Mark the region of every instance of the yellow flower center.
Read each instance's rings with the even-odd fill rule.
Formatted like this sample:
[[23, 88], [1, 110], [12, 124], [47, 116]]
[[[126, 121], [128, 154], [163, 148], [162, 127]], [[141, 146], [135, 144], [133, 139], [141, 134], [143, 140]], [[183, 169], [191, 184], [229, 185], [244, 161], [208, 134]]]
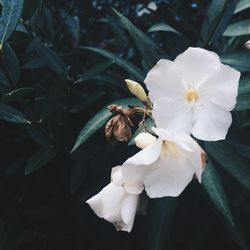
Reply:
[[197, 101], [199, 98], [199, 96], [196, 90], [194, 89], [189, 89], [186, 93], [185, 97], [186, 99], [189, 103], [193, 103]]
[[164, 156], [165, 156], [170, 153], [176, 154], [178, 151], [175, 143], [170, 141], [164, 140], [162, 144], [162, 148], [161, 155]]

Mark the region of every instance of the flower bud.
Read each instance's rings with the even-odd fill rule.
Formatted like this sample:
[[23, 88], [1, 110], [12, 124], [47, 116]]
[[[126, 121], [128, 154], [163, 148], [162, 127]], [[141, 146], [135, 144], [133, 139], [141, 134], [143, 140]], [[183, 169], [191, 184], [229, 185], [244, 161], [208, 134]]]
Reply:
[[250, 40], [248, 40], [244, 45], [245, 48], [249, 50], [250, 50]]
[[149, 133], [143, 132], [141, 133], [135, 137], [134, 141], [135, 141], [136, 146], [142, 149], [152, 144], [156, 141], [157, 138]]
[[130, 92], [140, 100], [145, 103], [148, 102], [148, 97], [145, 92], [141, 85], [138, 83], [134, 81], [127, 79], [125, 81]]

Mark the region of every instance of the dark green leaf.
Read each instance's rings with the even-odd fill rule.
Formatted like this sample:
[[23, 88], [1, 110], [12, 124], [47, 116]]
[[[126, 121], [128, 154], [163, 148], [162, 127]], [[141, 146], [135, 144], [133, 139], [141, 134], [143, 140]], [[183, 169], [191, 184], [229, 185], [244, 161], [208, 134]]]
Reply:
[[[74, 146], [71, 152], [75, 151], [78, 147], [84, 143], [89, 137], [99, 129], [109, 120], [112, 115], [107, 108], [108, 105], [101, 110], [92, 118], [88, 121], [79, 134], [77, 138]], [[134, 98], [125, 98], [127, 99], [122, 99], [112, 102], [112, 104], [114, 104], [125, 107], [129, 105], [140, 106], [142, 106], [142, 104], [138, 99]]]
[[229, 224], [233, 227], [235, 226], [232, 215], [231, 211], [226, 194], [222, 185], [220, 177], [217, 172], [211, 160], [210, 160], [208, 164], [206, 166], [204, 171], [202, 175], [202, 184], [205, 189], [211, 200], [215, 206], [220, 212], [224, 217]]
[[236, 36], [249, 35], [250, 33], [250, 19], [248, 19], [246, 20], [234, 23], [228, 26], [223, 35], [226, 36]]
[[10, 106], [4, 104], [0, 104], [0, 119], [3, 120], [10, 122], [19, 124], [30, 123], [21, 112], [15, 109]]
[[22, 12], [24, 1], [25, 0], [3, 0], [1, 1], [2, 7], [2, 13], [0, 21], [0, 37], [1, 41], [0, 42], [0, 46], [7, 40], [15, 29], [20, 19]]
[[250, 71], [250, 62], [249, 64], [250, 58], [250, 52], [244, 51], [246, 52], [237, 52], [226, 54], [220, 56], [221, 61], [226, 64], [233, 67], [238, 70], [242, 72], [246, 72]]
[[234, 147], [235, 150], [241, 155], [245, 157], [250, 158], [250, 145], [241, 144], [235, 143], [230, 143], [231, 146]]
[[42, 148], [40, 149], [31, 156], [27, 163], [25, 167], [25, 175], [28, 175], [32, 173], [45, 165], [49, 162], [56, 156], [58, 151], [57, 150], [54, 146], [50, 145], [52, 146]]
[[136, 80], [143, 81], [145, 77], [144, 77], [145, 75], [141, 70], [127, 60], [123, 59], [119, 56], [112, 53], [106, 50], [98, 48], [90, 47], [81, 47], [84, 49], [95, 52], [111, 60], [116, 64], [118, 65], [126, 71], [130, 73], [132, 76], [136, 78]]
[[240, 0], [237, 5], [235, 9], [234, 13], [237, 13], [244, 10], [248, 8], [250, 8], [250, 1], [248, 0]]
[[36, 9], [39, 5], [42, 0], [25, 0], [24, 5], [23, 18], [26, 20], [30, 19], [34, 13]]
[[13, 101], [15, 101], [21, 99], [31, 93], [33, 90], [32, 88], [24, 87], [25, 88], [21, 88], [6, 94], [0, 98], [0, 103], [7, 103]]
[[58, 74], [62, 74], [66, 72], [66, 67], [62, 60], [49, 48], [47, 47], [37, 39], [34, 39], [33, 42], [33, 46], [35, 50], [39, 56], [48, 67], [56, 73]]
[[232, 146], [225, 142], [207, 142], [205, 145], [205, 152], [209, 153], [216, 161], [232, 175], [244, 186], [248, 189], [250, 189], [250, 173], [249, 162], [244, 158], [237, 153]]
[[35, 69], [44, 68], [46, 66], [42, 59], [38, 58], [34, 58], [36, 59], [33, 59], [25, 63], [22, 67], [22, 69]]
[[250, 91], [250, 77], [248, 76], [242, 76], [240, 79], [238, 92], [240, 96], [241, 95], [244, 94], [248, 94]]
[[237, 103], [234, 109], [234, 111], [239, 111], [246, 110], [250, 109], [250, 95], [239, 95], [237, 98]]
[[175, 33], [179, 35], [183, 35], [182, 34], [172, 27], [167, 24], [163, 23], [157, 23], [153, 25], [149, 28], [148, 32], [155, 32], [162, 31]]
[[76, 82], [75, 80], [75, 84], [79, 83], [84, 82], [92, 78], [97, 76], [99, 74], [108, 69], [108, 67], [112, 65], [113, 63], [114, 62], [107, 61], [102, 63], [101, 63], [95, 66], [89, 70], [78, 76]]
[[152, 68], [157, 62], [160, 58], [158, 53], [156, 44], [145, 34], [131, 23], [128, 19], [120, 13], [114, 9], [113, 10], [120, 20], [125, 27], [128, 31], [134, 42], [142, 57], [143, 58], [148, 69]]

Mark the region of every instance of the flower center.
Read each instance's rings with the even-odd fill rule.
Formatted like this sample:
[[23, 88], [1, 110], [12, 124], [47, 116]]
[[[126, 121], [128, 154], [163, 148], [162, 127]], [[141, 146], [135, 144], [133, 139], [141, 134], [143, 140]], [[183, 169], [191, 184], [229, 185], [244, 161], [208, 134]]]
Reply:
[[189, 89], [186, 93], [185, 97], [188, 102], [191, 103], [195, 103], [199, 98], [199, 96], [196, 90], [194, 89]]
[[170, 141], [164, 140], [162, 144], [162, 148], [161, 153], [162, 156], [166, 156], [167, 154], [172, 153], [176, 154], [177, 152], [178, 151], [175, 143]]

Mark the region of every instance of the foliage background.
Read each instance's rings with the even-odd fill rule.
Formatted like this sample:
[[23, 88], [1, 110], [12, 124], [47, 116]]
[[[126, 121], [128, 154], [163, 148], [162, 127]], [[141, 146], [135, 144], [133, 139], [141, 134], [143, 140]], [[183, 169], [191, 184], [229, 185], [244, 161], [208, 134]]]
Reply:
[[[150, 1], [140, 1], [96, 0], [90, 1], [70, 0], [66, 1], [40, 0], [2, 0], [2, 17], [0, 23], [0, 35], [3, 46], [0, 55], [0, 129], [1, 160], [0, 177], [0, 249], [35, 249], [39, 250], [62, 249], [80, 250], [119, 249], [162, 250], [195, 249], [250, 249], [249, 235], [250, 205], [249, 199], [250, 177], [249, 157], [250, 95], [250, 53], [243, 45], [249, 39], [250, 11], [250, 0], [216, 0], [185, 1], [163, 0], [153, 1], [158, 7], [154, 12], [147, 7]], [[130, 78], [142, 82], [148, 69], [160, 58], [173, 58], [189, 46], [200, 46], [217, 52], [222, 60], [243, 72], [240, 85], [240, 93], [237, 106], [233, 114], [234, 120], [225, 142], [207, 143], [203, 145], [210, 158], [201, 185], [193, 181], [178, 198], [153, 199], [149, 201], [144, 197], [131, 234], [116, 231], [112, 225], [97, 217], [85, 203], [87, 199], [101, 190], [109, 181], [111, 168], [122, 163], [125, 159], [135, 153], [137, 149], [124, 143], [108, 144], [104, 136], [103, 126], [110, 116], [104, 107], [120, 98], [124, 106], [135, 101], [125, 87], [124, 78]], [[139, 16], [140, 11], [146, 7], [150, 13]], [[7, 14], [10, 19], [9, 27], [5, 19]], [[78, 149], [70, 153], [75, 144]], [[111, 7], [121, 12], [115, 14]], [[12, 3], [15, 11], [10, 14]]]

